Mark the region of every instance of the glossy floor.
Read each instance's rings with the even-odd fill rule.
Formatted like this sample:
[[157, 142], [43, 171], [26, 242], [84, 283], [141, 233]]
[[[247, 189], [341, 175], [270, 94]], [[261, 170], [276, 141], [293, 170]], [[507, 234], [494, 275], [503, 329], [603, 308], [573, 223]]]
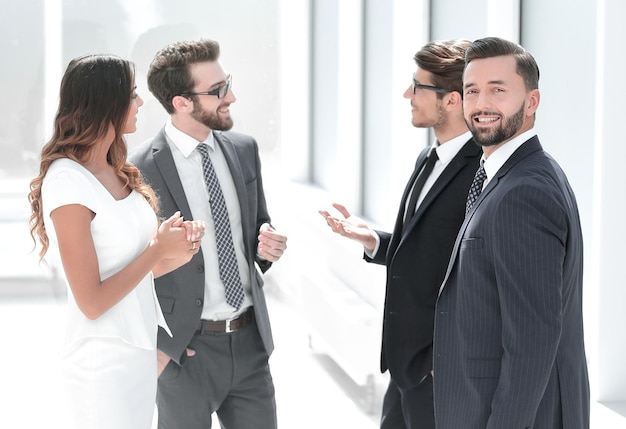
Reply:
[[[279, 427], [283, 429], [344, 428], [374, 429], [378, 427], [381, 389], [377, 392], [375, 404], [368, 402], [363, 388], [357, 385], [325, 354], [309, 347], [309, 332], [293, 311], [270, 292], [268, 299], [275, 337], [276, 349], [270, 361], [277, 393]], [[56, 366], [59, 347], [65, 328], [65, 298], [30, 296], [12, 297], [4, 294], [0, 298], [0, 324], [3, 328], [3, 347], [0, 356], [0, 366], [3, 370], [3, 381], [0, 385], [0, 402], [2, 409], [0, 416], [0, 427], [34, 429], [42, 428], [51, 429], [64, 428], [60, 393], [57, 380]], [[592, 429], [626, 429], [626, 418], [599, 403], [592, 403]]]
[[[56, 369], [58, 353], [65, 329], [65, 299], [30, 297], [13, 298], [4, 296], [0, 298], [0, 323], [4, 328], [3, 350], [0, 356], [0, 364], [4, 371], [3, 381], [0, 385], [0, 402], [2, 410], [0, 417], [0, 427], [34, 429], [40, 428], [55, 429], [65, 428]], [[277, 347], [270, 361], [276, 389], [279, 424], [280, 428], [349, 428], [372, 429], [377, 428], [379, 405], [372, 414], [367, 410], [363, 390], [348, 378], [329, 357], [310, 348], [307, 330], [297, 322], [297, 316], [270, 295], [269, 304]]]

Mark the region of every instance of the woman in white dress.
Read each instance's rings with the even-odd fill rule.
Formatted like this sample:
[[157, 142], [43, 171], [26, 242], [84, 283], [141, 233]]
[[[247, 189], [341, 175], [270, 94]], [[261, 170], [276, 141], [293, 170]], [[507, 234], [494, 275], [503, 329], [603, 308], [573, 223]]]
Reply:
[[40, 173], [31, 183], [29, 198], [32, 207], [31, 234], [42, 242], [42, 259], [50, 246], [58, 246], [68, 285], [68, 329], [62, 355], [62, 373], [69, 406], [69, 426], [79, 428], [150, 429], [152, 421], [157, 384], [156, 337], [158, 324], [168, 331], [154, 291], [153, 276], [158, 277], [188, 262], [198, 249], [205, 225], [200, 221], [183, 221], [179, 213], [160, 223], [156, 215], [157, 201], [151, 188], [142, 181], [139, 171], [127, 161], [127, 148], [122, 135], [136, 131], [136, 116], [143, 101], [135, 92], [134, 71], [131, 62], [113, 55], [91, 55], [74, 59], [69, 63], [61, 84], [59, 107], [55, 118], [53, 138], [42, 148]]

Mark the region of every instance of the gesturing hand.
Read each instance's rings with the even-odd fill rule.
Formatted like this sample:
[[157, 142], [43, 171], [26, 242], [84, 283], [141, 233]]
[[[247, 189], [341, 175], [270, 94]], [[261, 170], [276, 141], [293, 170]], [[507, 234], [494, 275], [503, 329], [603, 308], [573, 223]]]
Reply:
[[355, 216], [351, 215], [349, 211], [342, 205], [338, 203], [334, 203], [333, 206], [343, 217], [343, 219], [333, 216], [327, 210], [320, 210], [319, 212], [325, 219], [330, 228], [336, 233], [361, 243], [365, 248], [371, 251], [375, 248], [376, 244], [374, 233], [363, 220]]

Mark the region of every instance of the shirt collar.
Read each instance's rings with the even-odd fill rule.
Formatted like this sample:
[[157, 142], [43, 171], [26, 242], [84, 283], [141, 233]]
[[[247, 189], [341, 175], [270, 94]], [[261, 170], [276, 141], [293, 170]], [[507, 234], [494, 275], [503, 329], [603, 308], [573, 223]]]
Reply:
[[188, 158], [195, 150], [198, 144], [208, 144], [210, 151], [213, 151], [215, 147], [215, 142], [213, 132], [209, 132], [207, 138], [204, 142], [200, 142], [177, 128], [172, 122], [169, 116], [165, 125], [165, 132], [166, 134], [185, 158]]
[[487, 177], [487, 181], [491, 180], [502, 166], [520, 146], [531, 138], [536, 135], [534, 128], [528, 130], [512, 139], [498, 148], [487, 158], [485, 158], [484, 153], [481, 158]]
[[453, 159], [465, 144], [469, 141], [472, 136], [470, 130], [445, 142], [441, 144], [436, 141], [433, 144], [434, 150], [436, 150], [439, 160], [445, 165]]

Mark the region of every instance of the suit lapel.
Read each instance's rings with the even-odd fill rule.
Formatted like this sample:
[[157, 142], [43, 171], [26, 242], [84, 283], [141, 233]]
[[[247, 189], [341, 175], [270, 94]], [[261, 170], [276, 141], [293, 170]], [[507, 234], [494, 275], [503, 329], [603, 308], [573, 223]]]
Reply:
[[[248, 224], [248, 220], [250, 211], [248, 206], [247, 191], [244, 181], [240, 161], [235, 148], [232, 142], [227, 136], [220, 132], [213, 132], [216, 143], [220, 146], [228, 165], [236, 190], [241, 213], [243, 236], [248, 238], [248, 230], [251, 226]], [[247, 240], [244, 240], [245, 246], [248, 247]]]
[[475, 201], [473, 207], [465, 218], [471, 218], [475, 210], [479, 207], [483, 200], [497, 185], [502, 177], [503, 177], [521, 160], [532, 153], [542, 149], [537, 136], [534, 136], [519, 147], [513, 153], [496, 173], [493, 179], [491, 179], [481, 193], [478, 199]]
[[435, 201], [438, 196], [448, 185], [454, 178], [468, 163], [468, 158], [477, 156], [480, 149], [473, 140], [468, 140], [437, 179], [418, 208], [410, 223], [406, 229], [408, 233], [417, 223], [429, 206]]
[[467, 214], [456, 238], [452, 253], [444, 279], [440, 287], [439, 294], [440, 296], [449, 277], [458, 255], [460, 244], [463, 238], [468, 225], [474, 213], [481, 204], [484, 199], [494, 190], [502, 178], [516, 165], [523, 159], [532, 153], [543, 149], [537, 136], [534, 136], [519, 147], [515, 151], [495, 174], [494, 178], [491, 179], [474, 204], [471, 210]]
[[[183, 187], [178, 174], [167, 138], [163, 129], [153, 142], [153, 157], [165, 184], [173, 198], [176, 205], [181, 211], [181, 213], [185, 219], [193, 219], [191, 211], [189, 207]], [[166, 217], [173, 213], [164, 213]]]
[[[421, 151], [416, 161], [415, 168], [406, 186], [403, 194], [398, 212], [391, 243], [390, 244], [390, 249], [395, 249], [402, 238], [403, 232], [403, 225], [407, 201], [417, 177], [425, 162], [430, 146]], [[388, 251], [388, 255], [393, 254], [393, 250], [390, 254]], [[409, 229], [407, 228], [405, 234]]]

